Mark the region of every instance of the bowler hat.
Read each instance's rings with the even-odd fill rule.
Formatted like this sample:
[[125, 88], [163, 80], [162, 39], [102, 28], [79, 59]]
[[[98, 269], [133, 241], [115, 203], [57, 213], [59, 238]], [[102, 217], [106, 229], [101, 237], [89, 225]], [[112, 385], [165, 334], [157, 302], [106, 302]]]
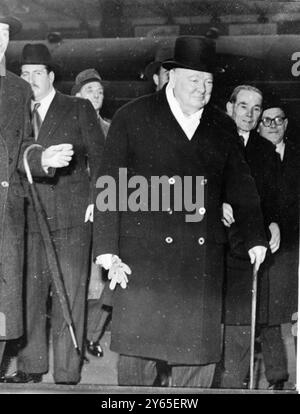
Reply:
[[84, 85], [88, 83], [97, 81], [97, 82], [101, 83], [102, 79], [98, 72], [94, 68], [90, 68], [81, 72], [76, 76], [74, 85], [73, 86], [71, 91], [71, 95], [76, 95], [81, 89]]
[[166, 46], [164, 47], [159, 47], [156, 52], [154, 60], [147, 65], [144, 72], [145, 76], [148, 80], [152, 80], [153, 75], [155, 74], [164, 61], [169, 60], [172, 58], [173, 52], [173, 48], [171, 48]]
[[10, 35], [12, 36], [20, 31], [22, 27], [22, 24], [20, 20], [12, 16], [0, 16], [0, 23], [6, 24], [10, 26], [9, 27]]
[[272, 91], [273, 92], [266, 92], [268, 93], [264, 94], [263, 105], [263, 110], [264, 110], [272, 108], [281, 108], [285, 113], [285, 105], [280, 98], [276, 93]]
[[219, 71], [220, 68], [216, 68], [216, 51], [215, 42], [202, 36], [181, 36], [176, 39], [173, 60], [168, 60], [162, 63], [164, 68], [168, 69], [181, 68], [212, 73]]
[[35, 43], [31, 44], [27, 43], [24, 47], [22, 51], [21, 61], [20, 64], [23, 65], [27, 65], [25, 64], [32, 65], [36, 64], [39, 65], [43, 65], [47, 66], [51, 70], [56, 68], [56, 65], [54, 65], [50, 52], [48, 48], [45, 44], [39, 43]]

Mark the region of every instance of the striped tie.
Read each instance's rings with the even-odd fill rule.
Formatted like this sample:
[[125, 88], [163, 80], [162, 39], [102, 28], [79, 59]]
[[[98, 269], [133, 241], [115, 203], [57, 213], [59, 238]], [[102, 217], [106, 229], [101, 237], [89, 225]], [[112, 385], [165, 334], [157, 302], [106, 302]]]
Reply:
[[40, 128], [41, 128], [42, 121], [39, 113], [38, 110], [41, 104], [39, 103], [35, 103], [32, 110], [31, 117], [33, 131], [35, 140], [37, 140]]

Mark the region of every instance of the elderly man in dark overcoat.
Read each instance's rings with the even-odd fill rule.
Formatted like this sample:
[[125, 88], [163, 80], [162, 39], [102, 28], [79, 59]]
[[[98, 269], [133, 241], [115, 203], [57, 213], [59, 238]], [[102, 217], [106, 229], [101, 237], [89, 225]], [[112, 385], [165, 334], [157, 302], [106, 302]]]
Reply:
[[[224, 310], [224, 369], [220, 383], [222, 388], [241, 388], [249, 370], [250, 360], [251, 307], [252, 269], [238, 224], [233, 222], [235, 213], [233, 209], [233, 214], [229, 217], [230, 227], [228, 233], [229, 248], [226, 260], [226, 274]], [[241, 143], [241, 149], [248, 164], [259, 194], [266, 232], [269, 239], [270, 255], [279, 249], [280, 241], [280, 235], [277, 199], [276, 162], [274, 148], [271, 143], [261, 138], [256, 130], [262, 109], [263, 99], [262, 91], [251, 85], [239, 85], [233, 91], [227, 103], [227, 112], [235, 122]], [[268, 280], [260, 273], [258, 288], [258, 297], [260, 307], [267, 299]], [[267, 316], [261, 312], [259, 322], [266, 322]], [[267, 259], [264, 264], [265, 269], [268, 264]]]
[[[0, 216], [1, 220], [0, 243], [0, 364], [2, 359], [6, 341], [20, 337], [23, 333], [23, 303], [22, 299], [23, 275], [24, 227], [25, 222], [24, 209], [25, 192], [17, 169], [22, 165], [22, 155], [25, 147], [32, 143], [29, 106], [32, 93], [28, 84], [17, 76], [5, 69], [5, 53], [9, 40], [9, 36], [15, 33], [21, 29], [21, 24], [18, 19], [11, 16], [0, 16], [0, 159]], [[30, 154], [32, 173], [38, 175], [47, 176], [46, 172], [42, 167], [57, 167], [68, 164], [69, 155], [55, 150], [50, 163], [51, 149], [44, 151], [36, 149]], [[67, 158], [59, 160], [60, 155]], [[55, 159], [60, 162], [54, 164]]]
[[[91, 228], [88, 219], [93, 209], [93, 191], [97, 168], [101, 158], [104, 141], [104, 136], [91, 103], [87, 100], [68, 96], [60, 93], [53, 86], [56, 68], [48, 49], [43, 43], [24, 45], [21, 60], [21, 77], [29, 83], [32, 89], [34, 98], [31, 103], [32, 113], [40, 118], [39, 127], [34, 122], [36, 142], [44, 147], [65, 142], [72, 144], [74, 149], [74, 157], [67, 167], [56, 171], [53, 177], [36, 179], [36, 186], [49, 228], [69, 302], [79, 347], [82, 350], [85, 314], [87, 281], [90, 258]], [[82, 359], [73, 345], [69, 331], [64, 319], [57, 290], [52, 282], [51, 274], [34, 206], [29, 198], [26, 213], [27, 225], [26, 278], [26, 338], [25, 345], [19, 352], [16, 372], [10, 376], [6, 377], [6, 381], [16, 383], [41, 382], [43, 373], [48, 372], [48, 351], [46, 323], [47, 319], [47, 305], [50, 290], [52, 309], [51, 316], [54, 362], [54, 379], [56, 383], [79, 383]]]
[[[171, 367], [171, 386], [184, 386], [209, 387], [212, 382], [215, 364], [221, 356], [221, 318], [223, 271], [224, 228], [221, 219], [221, 200], [225, 192], [236, 208], [238, 221], [245, 237], [251, 260], [257, 267], [264, 260], [266, 241], [257, 193], [247, 165], [236, 147], [235, 137], [231, 133], [231, 120], [209, 104], [213, 87], [213, 74], [216, 70], [214, 43], [202, 37], [184, 36], [176, 39], [174, 59], [163, 63], [170, 72], [169, 84], [157, 93], [143, 97], [121, 108], [115, 116], [108, 134], [101, 173], [96, 186], [106, 188], [104, 181], [116, 183], [117, 203], [111, 198], [106, 209], [103, 205], [106, 198], [102, 190], [98, 193], [94, 233], [96, 261], [107, 268], [114, 269], [112, 288], [117, 281], [113, 302], [111, 349], [119, 353], [118, 380], [120, 385], [152, 385], [155, 378], [157, 365], [163, 361]], [[169, 187], [162, 190], [164, 197], [156, 201], [152, 195], [154, 177], [164, 177]], [[167, 192], [176, 193], [189, 177], [194, 181], [190, 186], [186, 185], [180, 196], [169, 198], [170, 203], [164, 203]], [[149, 186], [138, 195], [133, 193], [134, 183], [140, 179]], [[132, 271], [126, 288], [126, 278], [116, 256], [129, 266]], [[121, 196], [124, 188], [124, 169], [128, 175], [128, 198]], [[199, 199], [191, 210], [187, 204], [194, 200]], [[131, 205], [135, 197], [139, 205]], [[188, 217], [192, 210], [194, 217]]]

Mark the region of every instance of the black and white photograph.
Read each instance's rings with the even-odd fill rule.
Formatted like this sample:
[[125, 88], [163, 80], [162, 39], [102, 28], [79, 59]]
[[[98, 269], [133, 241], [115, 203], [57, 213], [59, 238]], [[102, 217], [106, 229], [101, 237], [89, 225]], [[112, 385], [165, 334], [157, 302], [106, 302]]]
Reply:
[[300, 389], [300, 346], [297, 340], [299, 307], [300, 129], [300, 0], [0, 0], [0, 394], [101, 394], [97, 407], [133, 410], [139, 408], [200, 408], [199, 396], [205, 394], [298, 394]]

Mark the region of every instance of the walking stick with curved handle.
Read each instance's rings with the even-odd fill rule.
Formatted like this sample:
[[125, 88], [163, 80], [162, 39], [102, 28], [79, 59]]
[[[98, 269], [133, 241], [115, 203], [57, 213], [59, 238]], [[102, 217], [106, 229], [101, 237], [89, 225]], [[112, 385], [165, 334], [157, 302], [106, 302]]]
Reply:
[[73, 344], [79, 355], [80, 355], [80, 351], [75, 333], [74, 324], [72, 318], [71, 310], [67, 294], [61, 272], [59, 266], [55, 249], [47, 222], [45, 217], [45, 213], [38, 197], [38, 196], [29, 166], [27, 158], [30, 151], [35, 148], [44, 148], [38, 144], [32, 144], [24, 150], [23, 161], [24, 167], [31, 192], [39, 226], [44, 244], [48, 263], [53, 282], [60, 302], [64, 318], [68, 326]]
[[256, 319], [257, 297], [257, 274], [258, 272], [254, 263], [253, 271], [252, 292], [252, 296], [251, 317], [251, 326], [250, 347], [250, 374], [249, 389], [252, 390], [254, 389], [254, 367], [255, 345], [255, 335]]

